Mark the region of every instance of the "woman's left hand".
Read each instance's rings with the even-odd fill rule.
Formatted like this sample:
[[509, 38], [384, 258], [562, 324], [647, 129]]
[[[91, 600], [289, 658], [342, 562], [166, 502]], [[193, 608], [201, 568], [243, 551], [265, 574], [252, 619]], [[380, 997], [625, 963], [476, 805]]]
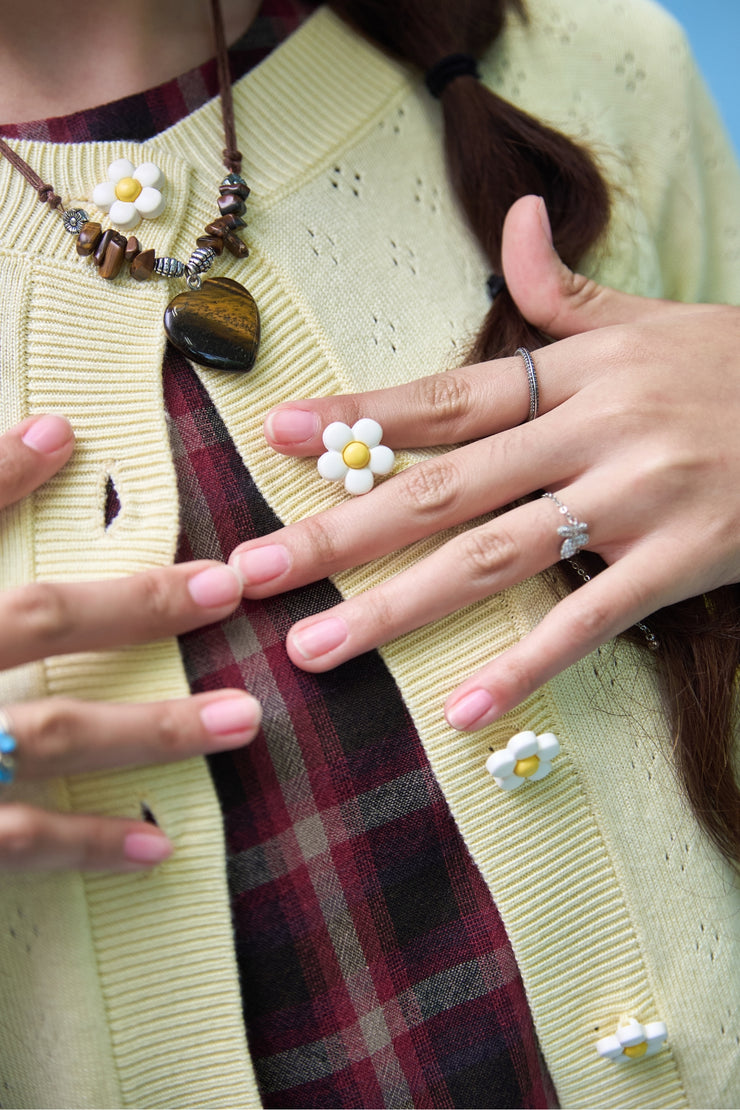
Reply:
[[[382, 424], [385, 443], [396, 449], [472, 441], [408, 469], [362, 496], [236, 549], [230, 558], [244, 576], [246, 597], [265, 597], [338, 572], [543, 490], [552, 492], [577, 520], [588, 522], [588, 550], [599, 553], [608, 568], [562, 600], [524, 639], [467, 679], [449, 695], [444, 711], [453, 728], [474, 730], [493, 721], [558, 672], [658, 608], [740, 580], [740, 308], [688, 305], [640, 298], [602, 287], [566, 269], [551, 246], [544, 203], [526, 196], [510, 209], [504, 233], [503, 266], [508, 288], [526, 318], [560, 341], [535, 352], [540, 390], [540, 417], [528, 423], [529, 393], [523, 360], [517, 356], [422, 378], [394, 389], [287, 404], [272, 410], [264, 424], [269, 443], [283, 454], [305, 456], [322, 454], [321, 431], [331, 422], [370, 417]], [[301, 620], [290, 631], [286, 646], [295, 665], [318, 673], [524, 579], [559, 561], [561, 540], [556, 529], [567, 522], [552, 501], [537, 498], [457, 535], [410, 569], [320, 615]]]

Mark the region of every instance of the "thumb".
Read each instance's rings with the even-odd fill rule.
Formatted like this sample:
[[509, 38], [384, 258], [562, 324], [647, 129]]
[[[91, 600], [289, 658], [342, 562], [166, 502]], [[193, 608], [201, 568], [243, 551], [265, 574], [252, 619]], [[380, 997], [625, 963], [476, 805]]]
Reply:
[[572, 271], [562, 262], [553, 245], [549, 220], [544, 200], [535, 196], [525, 196], [518, 199], [508, 211], [504, 224], [502, 244], [502, 267], [508, 290], [525, 319], [556, 340], [596, 328], [639, 320], [654, 315], [657, 305], [667, 303], [620, 292], [597, 283]]

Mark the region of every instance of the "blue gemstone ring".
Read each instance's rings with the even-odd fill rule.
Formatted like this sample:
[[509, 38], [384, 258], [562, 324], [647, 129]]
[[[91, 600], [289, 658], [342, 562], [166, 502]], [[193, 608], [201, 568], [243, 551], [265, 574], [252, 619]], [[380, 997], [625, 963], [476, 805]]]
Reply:
[[17, 742], [11, 731], [11, 724], [7, 713], [0, 708], [0, 784], [8, 784], [13, 782], [15, 775]]

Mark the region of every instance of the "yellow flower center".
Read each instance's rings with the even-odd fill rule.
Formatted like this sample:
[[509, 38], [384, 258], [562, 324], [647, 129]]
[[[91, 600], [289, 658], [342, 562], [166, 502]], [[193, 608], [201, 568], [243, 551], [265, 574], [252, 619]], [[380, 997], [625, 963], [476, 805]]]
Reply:
[[646, 1041], [644, 1041], [632, 1046], [628, 1046], [623, 1049], [623, 1054], [630, 1058], [638, 1058], [644, 1055], [648, 1046]]
[[342, 452], [342, 459], [347, 466], [352, 469], [361, 469], [367, 466], [370, 460], [370, 451], [366, 444], [360, 441], [353, 441], [346, 445]]
[[115, 193], [118, 200], [128, 202], [132, 202], [138, 197], [142, 190], [142, 185], [138, 180], [132, 177], [124, 177], [117, 182], [115, 186]]
[[518, 776], [524, 778], [528, 778], [537, 771], [540, 761], [538, 756], [534, 755], [533, 756], [523, 759], [517, 761], [514, 768], [514, 773]]

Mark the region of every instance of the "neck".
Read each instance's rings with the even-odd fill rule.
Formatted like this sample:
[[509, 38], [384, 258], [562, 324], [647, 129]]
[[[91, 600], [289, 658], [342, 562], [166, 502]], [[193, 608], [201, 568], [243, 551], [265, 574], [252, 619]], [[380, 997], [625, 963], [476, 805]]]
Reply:
[[[65, 4], [31, 5], [25, 0], [5, 0], [0, 23], [0, 123], [21, 122], [69, 114], [152, 88], [207, 61], [214, 53], [209, 4], [204, 0], [133, 0], [100, 4], [92, 19], [88, 0], [66, 0]], [[255, 17], [261, 0], [221, 0], [227, 43], [232, 43], [247, 29]]]

